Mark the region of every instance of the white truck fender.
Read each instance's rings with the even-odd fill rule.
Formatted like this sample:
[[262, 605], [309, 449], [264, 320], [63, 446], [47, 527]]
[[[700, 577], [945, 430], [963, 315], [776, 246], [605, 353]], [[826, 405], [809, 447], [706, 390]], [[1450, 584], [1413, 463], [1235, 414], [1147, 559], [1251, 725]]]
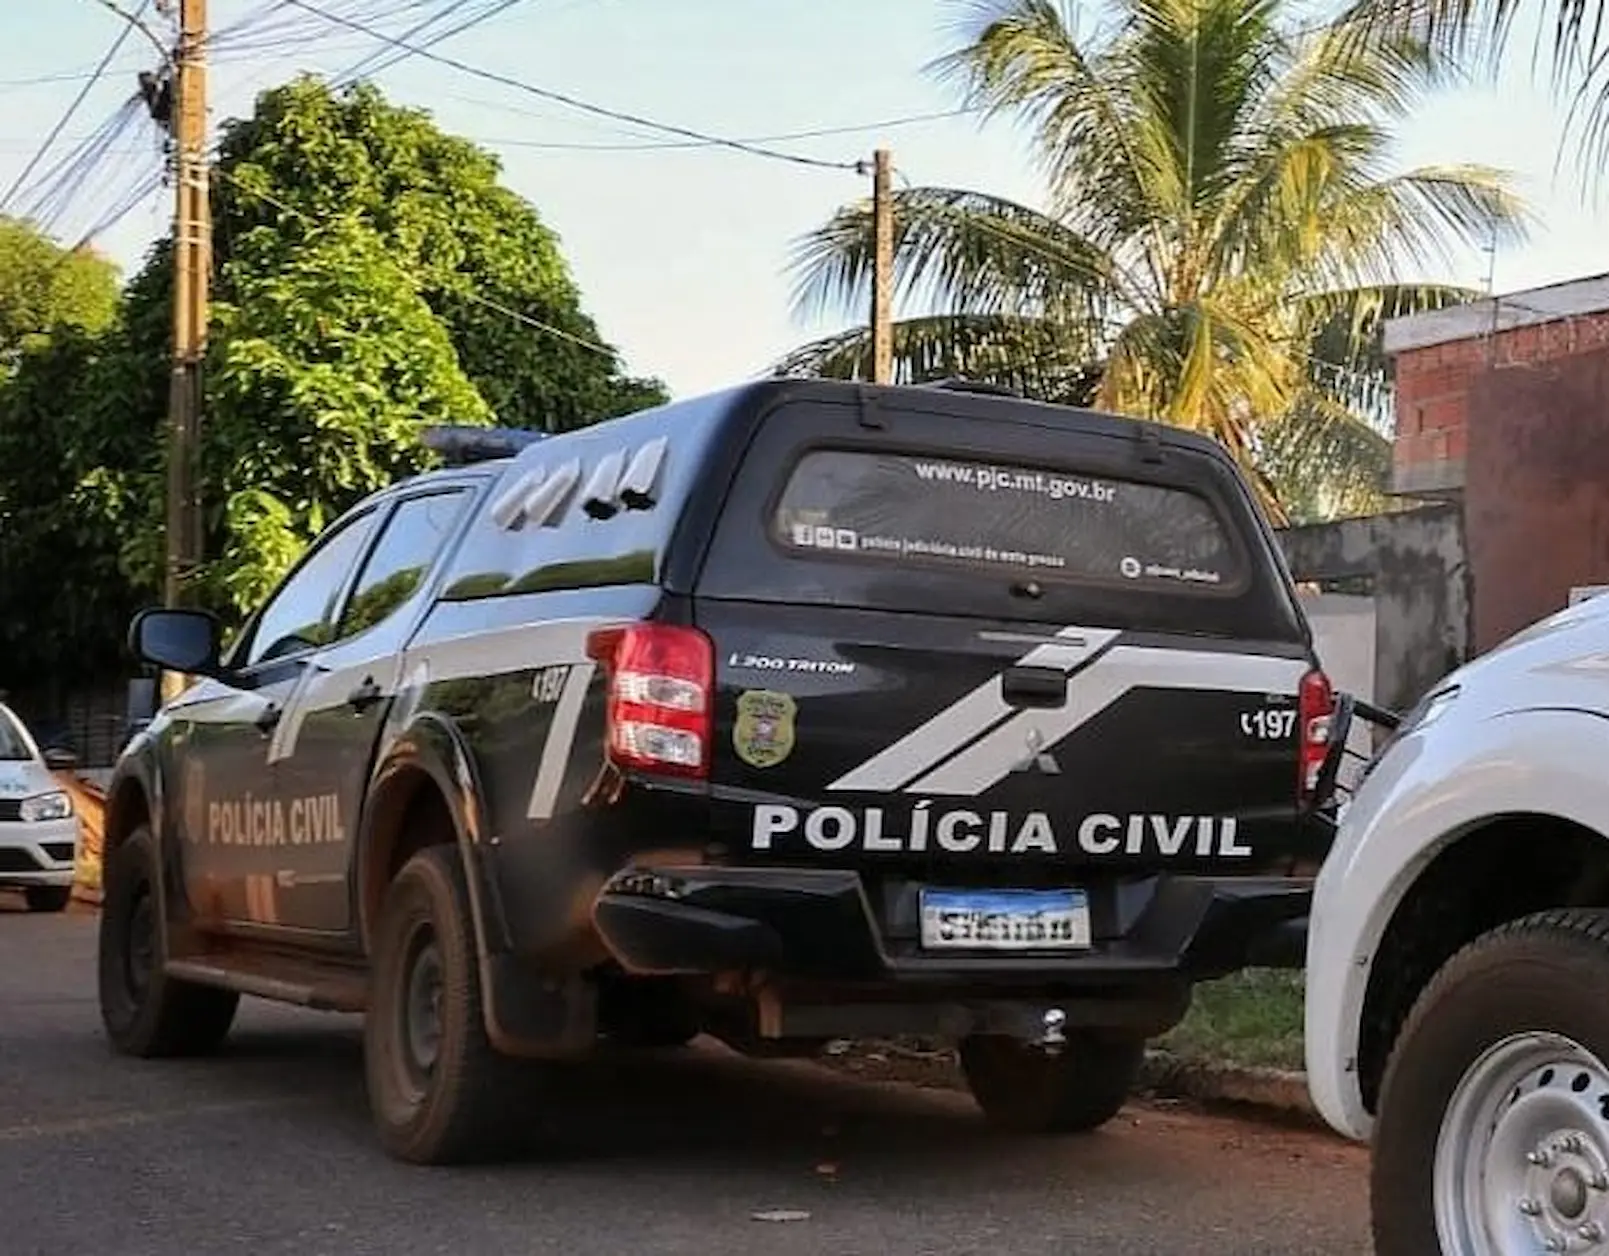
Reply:
[[1342, 1136], [1366, 1142], [1374, 1124], [1360, 1093], [1358, 1057], [1363, 1006], [1378, 949], [1391, 919], [1420, 874], [1436, 856], [1489, 819], [1504, 815], [1535, 814], [1570, 820], [1601, 834], [1609, 831], [1609, 777], [1604, 748], [1609, 739], [1609, 718], [1589, 711], [1555, 708], [1492, 713], [1411, 731], [1384, 752], [1350, 804], [1315, 883], [1307, 946], [1304, 1039], [1309, 1092], [1323, 1119]]

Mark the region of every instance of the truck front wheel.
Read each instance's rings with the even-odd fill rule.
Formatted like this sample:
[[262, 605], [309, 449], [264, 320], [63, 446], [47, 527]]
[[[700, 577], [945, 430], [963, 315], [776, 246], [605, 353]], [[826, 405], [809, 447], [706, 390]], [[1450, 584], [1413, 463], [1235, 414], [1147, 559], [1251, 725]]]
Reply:
[[98, 999], [104, 1029], [113, 1049], [122, 1054], [145, 1058], [208, 1054], [219, 1047], [230, 1030], [240, 997], [230, 990], [193, 984], [166, 975], [163, 964], [165, 951], [157, 883], [161, 871], [155, 840], [148, 827], [142, 825], [113, 850], [103, 871], [103, 896], [98, 935]]
[[960, 1045], [960, 1063], [971, 1092], [991, 1124], [1019, 1133], [1045, 1134], [1086, 1132], [1100, 1127], [1118, 1113], [1130, 1093], [1143, 1060], [1144, 1040], [1082, 1032], [1067, 1034], [1067, 1041], [1055, 1055], [1016, 1039], [992, 1036], [967, 1038]]
[[487, 1158], [507, 1152], [527, 1115], [518, 1097], [531, 1066], [498, 1054], [487, 1039], [484, 1026], [475, 939], [461, 859], [454, 846], [431, 846], [412, 856], [390, 884], [375, 937], [371, 1002], [365, 1021], [365, 1070], [371, 1110], [381, 1144], [394, 1158], [419, 1164], [444, 1164]]
[[1382, 1256], [1500, 1256], [1509, 1252], [1598, 1251], [1609, 1236], [1609, 911], [1552, 910], [1510, 922], [1479, 937], [1448, 961], [1421, 994], [1393, 1049], [1381, 1088], [1373, 1141], [1371, 1206], [1376, 1251]]

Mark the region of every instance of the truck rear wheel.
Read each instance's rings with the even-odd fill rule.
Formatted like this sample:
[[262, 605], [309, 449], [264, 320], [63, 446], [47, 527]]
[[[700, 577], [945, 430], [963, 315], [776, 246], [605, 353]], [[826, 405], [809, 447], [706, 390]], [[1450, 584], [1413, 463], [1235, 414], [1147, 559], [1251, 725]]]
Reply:
[[240, 997], [232, 991], [177, 980], [163, 973], [163, 947], [156, 881], [159, 871], [155, 841], [147, 827], [141, 826], [113, 851], [103, 869], [103, 897], [98, 940], [98, 990], [101, 1018], [110, 1043], [118, 1053], [139, 1057], [195, 1055], [214, 1051], [229, 1033]]
[[455, 846], [432, 846], [411, 857], [389, 887], [375, 938], [371, 1003], [365, 1022], [365, 1071], [372, 1115], [382, 1147], [397, 1159], [420, 1164], [445, 1164], [488, 1158], [510, 1150], [525, 1113], [518, 1093], [533, 1066], [497, 1054], [485, 1034], [475, 939], [463, 866]]
[[1511, 922], [1481, 936], [1449, 960], [1421, 994], [1393, 1049], [1382, 1086], [1373, 1140], [1371, 1207], [1376, 1251], [1382, 1256], [1440, 1252], [1447, 1256], [1499, 1256], [1510, 1252], [1599, 1250], [1609, 1234], [1609, 911], [1552, 910]]
[[1098, 1128], [1118, 1113], [1131, 1091], [1143, 1059], [1144, 1040], [1070, 1032], [1059, 1053], [1053, 1055], [1020, 1040], [993, 1036], [968, 1038], [960, 1044], [960, 1062], [970, 1090], [989, 1122], [1017, 1133], [1047, 1134], [1085, 1132]]

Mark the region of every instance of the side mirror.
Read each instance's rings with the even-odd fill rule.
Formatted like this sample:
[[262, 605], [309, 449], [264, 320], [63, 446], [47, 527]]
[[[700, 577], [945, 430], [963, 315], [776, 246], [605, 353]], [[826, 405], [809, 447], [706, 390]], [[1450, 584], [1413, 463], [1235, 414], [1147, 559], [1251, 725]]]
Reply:
[[129, 629], [129, 649], [143, 661], [171, 671], [202, 676], [216, 675], [219, 669], [220, 633], [218, 621], [209, 613], [196, 610], [148, 609], [136, 615]]
[[79, 761], [76, 753], [65, 747], [51, 747], [43, 750], [42, 755], [45, 766], [52, 771], [70, 771], [77, 767]]

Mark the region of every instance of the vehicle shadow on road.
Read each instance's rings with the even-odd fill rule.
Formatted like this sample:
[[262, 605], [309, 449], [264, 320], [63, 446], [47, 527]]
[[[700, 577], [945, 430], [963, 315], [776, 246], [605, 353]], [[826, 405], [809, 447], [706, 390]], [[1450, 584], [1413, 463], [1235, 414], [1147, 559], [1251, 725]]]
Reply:
[[[875, 1164], [881, 1176], [948, 1174], [1021, 1157], [1024, 1140], [991, 1130], [964, 1093], [861, 1081], [801, 1060], [750, 1060], [704, 1038], [687, 1048], [663, 1051], [608, 1051], [583, 1061], [531, 1065], [551, 1074], [528, 1113], [530, 1137], [508, 1166], [543, 1164], [551, 1168], [605, 1164], [645, 1172], [669, 1164], [682, 1171], [698, 1161], [714, 1165], [785, 1163], [829, 1181], [847, 1170], [841, 1158], [852, 1153], [861, 1170]], [[206, 1072], [209, 1089], [262, 1093], [271, 1084], [320, 1109], [306, 1120], [326, 1122], [345, 1139], [373, 1146], [364, 1090], [360, 1031], [352, 1021], [322, 1032], [305, 1028], [271, 1031], [242, 1027], [232, 1036], [222, 1058], [184, 1066]], [[1111, 1158], [1116, 1132], [1136, 1119], [1126, 1112], [1102, 1132], [1056, 1143], [1099, 1174], [1124, 1172]]]

